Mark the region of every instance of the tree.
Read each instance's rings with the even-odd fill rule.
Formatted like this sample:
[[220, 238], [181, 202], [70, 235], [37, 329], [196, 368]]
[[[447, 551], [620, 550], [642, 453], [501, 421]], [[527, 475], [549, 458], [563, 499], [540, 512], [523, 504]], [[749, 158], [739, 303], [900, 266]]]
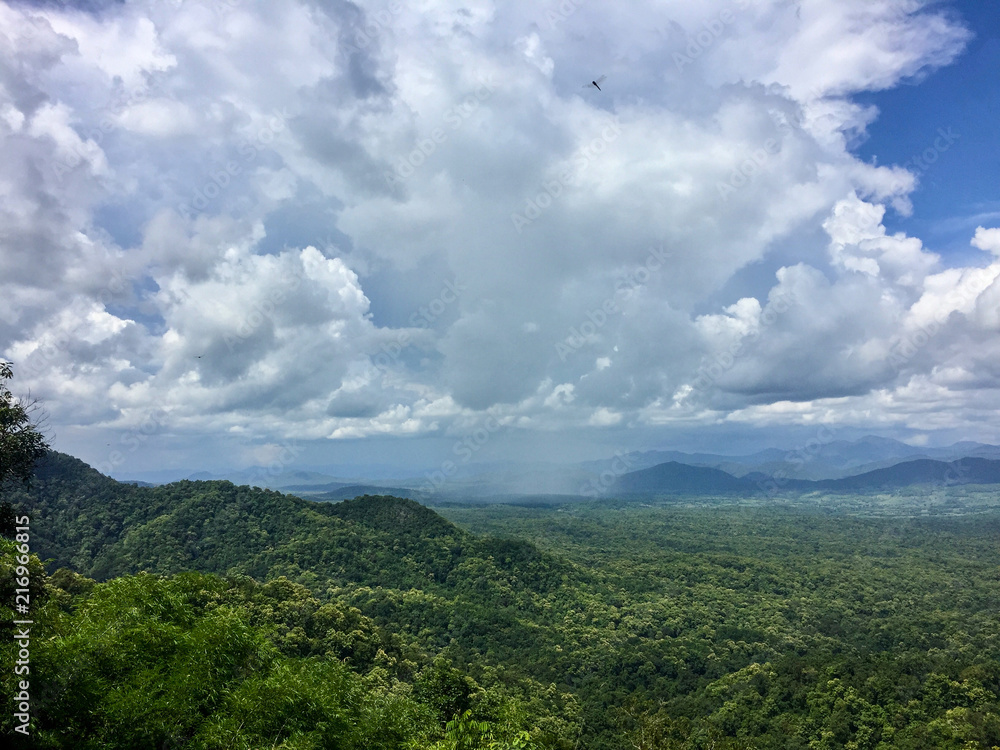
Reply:
[[[15, 397], [4, 382], [13, 378], [13, 370], [10, 363], [0, 361], [0, 490], [10, 481], [28, 484], [33, 473], [36, 461], [46, 454], [49, 446], [32, 415], [36, 403]], [[0, 506], [0, 535], [9, 536], [13, 530], [13, 509], [6, 500]]]
[[507, 737], [489, 722], [474, 720], [471, 710], [467, 710], [446, 723], [445, 739], [434, 746], [436, 750], [534, 750], [538, 747], [532, 740], [529, 732], [523, 730], [511, 733]]
[[3, 381], [14, 378], [11, 364], [0, 361], [0, 485], [12, 479], [27, 484], [33, 473], [35, 462], [46, 454], [49, 447], [36, 422], [32, 419], [33, 403], [15, 397]]

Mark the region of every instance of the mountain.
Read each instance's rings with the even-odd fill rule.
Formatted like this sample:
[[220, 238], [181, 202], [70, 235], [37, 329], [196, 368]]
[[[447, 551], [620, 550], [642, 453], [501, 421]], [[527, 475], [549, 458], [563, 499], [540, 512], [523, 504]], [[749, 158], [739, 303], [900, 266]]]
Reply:
[[330, 488], [360, 483], [358, 478], [348, 479], [310, 470], [292, 469], [278, 471], [268, 467], [248, 467], [241, 469], [227, 469], [215, 472], [186, 470], [182, 469], [147, 472], [135, 477], [121, 477], [120, 481], [146, 486], [164, 484], [185, 479], [192, 481], [229, 481], [238, 485], [243, 484], [284, 491], [296, 486], [301, 490], [326, 485]]
[[422, 477], [398, 484], [398, 486], [409, 486], [446, 501], [478, 500], [490, 500], [501, 497], [539, 495], [578, 495], [582, 486], [595, 475], [577, 465], [546, 462], [523, 462], [499, 461], [460, 465], [452, 475], [445, 477], [439, 472], [430, 472]]
[[187, 479], [196, 480], [216, 480], [229, 481], [238, 485], [247, 485], [282, 491], [292, 486], [303, 488], [330, 485], [344, 486], [352, 481], [318, 472], [296, 469], [290, 469], [279, 471], [264, 467], [250, 467], [241, 470], [229, 471], [214, 475], [203, 473], [193, 474]]
[[380, 532], [401, 536], [439, 539], [454, 536], [458, 528], [434, 511], [410, 499], [383, 495], [377, 496], [364, 495], [338, 503], [332, 507], [331, 512], [338, 517]]
[[976, 443], [963, 442], [955, 444], [949, 448], [959, 457], [975, 457], [1000, 460], [1000, 446]]
[[[294, 484], [281, 486], [282, 491], [292, 494], [303, 493], [316, 494], [328, 492], [333, 492], [353, 485], [349, 482], [341, 482], [326, 482], [318, 484]], [[357, 493], [361, 495], [366, 493]]]
[[811, 492], [819, 490], [838, 492], [868, 492], [917, 486], [936, 485], [943, 487], [974, 484], [986, 485], [1000, 484], [1000, 460], [977, 458], [964, 458], [948, 462], [929, 459], [917, 459], [843, 478], [816, 481], [778, 478], [762, 472], [752, 472], [742, 477], [736, 477], [719, 469], [668, 462], [650, 468], [624, 474], [615, 481], [608, 492], [607, 496], [656, 496], [668, 494], [685, 495], [725, 495], [732, 494], [757, 495], [768, 492], [769, 488], [782, 492]]
[[338, 464], [276, 468], [254, 467], [213, 472], [172, 471], [146, 472], [127, 481], [160, 484], [185, 478], [195, 481], [226, 480], [238, 485], [258, 486], [307, 498], [336, 502], [359, 495], [397, 495], [449, 504], [531, 502], [540, 501], [549, 504], [563, 497], [567, 502], [593, 495], [594, 488], [606, 489], [608, 472], [614, 476], [671, 462], [715, 469], [755, 484], [770, 477], [817, 481], [845, 478], [916, 460], [928, 459], [947, 462], [970, 457], [1000, 460], [1000, 447], [969, 441], [938, 448], [915, 446], [888, 438], [866, 436], [856, 440], [833, 439], [833, 433], [820, 431], [810, 440], [791, 448], [769, 448], [743, 455], [656, 450], [615, 454], [611, 458], [573, 463], [537, 461], [457, 462], [452, 474], [444, 476], [438, 468], [420, 471], [382, 464]]
[[[151, 488], [116, 482], [72, 457], [53, 452], [40, 461], [29, 489], [4, 487], [4, 499], [31, 518], [31, 742], [8, 747], [82, 748], [255, 747], [382, 749], [441, 747], [447, 721], [482, 704], [477, 717], [491, 720], [489, 738], [502, 737], [505, 748], [545, 721], [565, 740], [544, 748], [572, 747], [577, 731], [564, 731], [562, 700], [521, 668], [543, 629], [532, 620], [522, 621], [541, 596], [553, 600], [586, 587], [594, 576], [529, 542], [473, 535], [413, 500], [382, 495], [358, 497], [340, 504], [318, 503], [225, 481], [181, 481]], [[13, 663], [14, 542], [0, 536], [0, 568], [7, 593], [0, 623], [10, 625], [0, 656]], [[14, 739], [9, 713], [0, 734]], [[473, 658], [486, 665], [472, 673]], [[57, 606], [37, 606], [51, 596]], [[457, 741], [448, 746], [486, 747]]]
[[445, 591], [475, 588], [484, 569], [503, 581], [510, 575], [519, 588], [549, 589], [571, 570], [564, 562], [534, 549], [528, 554], [512, 541], [515, 556], [496, 553], [508, 542], [472, 536], [430, 509], [409, 499], [372, 494], [338, 503], [310, 501], [270, 490], [235, 485], [227, 481], [182, 481], [154, 487], [141, 487], [112, 480], [72, 457], [52, 451], [39, 463], [30, 489], [13, 491], [9, 500], [43, 522], [32, 526], [32, 550], [55, 567], [68, 567], [98, 580], [145, 571], [167, 574], [189, 570], [220, 574], [244, 574], [263, 581], [282, 576], [306, 583], [322, 580], [342, 584], [363, 582], [367, 586]]
[[[1000, 646], [995, 638], [999, 519], [993, 517], [875, 519], [784, 508], [644, 508], [638, 503], [596, 503], [548, 509], [453, 509], [465, 529], [411, 499], [378, 494], [323, 504], [223, 481], [185, 481], [152, 489], [117, 483], [67, 455], [49, 454], [30, 488], [9, 498], [30, 516], [34, 551], [104, 580], [96, 583], [64, 568], [46, 577], [36, 556], [32, 561], [33, 605], [49, 595], [31, 625], [32, 746], [53, 748], [270, 747], [370, 749], [528, 747], [544, 750], [621, 750], [634, 747], [897, 747], [903, 749], [1000, 746]], [[737, 478], [715, 469], [667, 462], [619, 478], [624, 487], [728, 490], [764, 476]], [[856, 481], [870, 487], [915, 480], [928, 482], [972, 481], [997, 478], [997, 461], [917, 462]], [[8, 573], [15, 544], [0, 538]], [[18, 645], [9, 636], [0, 649], [11, 662]], [[11, 735], [9, 713], [0, 734]]]
[[623, 459], [633, 471], [671, 462], [719, 469], [738, 478], [755, 472], [769, 476], [778, 475], [792, 479], [822, 480], [843, 478], [895, 465], [902, 462], [923, 459], [950, 461], [968, 457], [1000, 459], [1000, 447], [967, 441], [940, 448], [916, 447], [896, 440], [869, 435], [853, 441], [825, 439], [821, 436], [800, 446], [787, 449], [769, 448], [747, 455], [729, 455], [706, 453], [687, 453], [679, 451], [650, 451], [629, 453], [615, 458], [581, 463], [581, 467], [598, 475], [621, 464]]
[[[282, 489], [285, 492], [316, 501], [329, 502], [339, 502], [366, 495], [396, 496], [423, 499], [424, 493], [407, 488], [397, 487], [386, 487], [363, 484], [349, 484], [315, 493], [300, 490], [296, 491], [292, 487]], [[325, 489], [330, 485], [324, 485]]]
[[706, 467], [692, 466], [675, 462], [667, 462], [650, 468], [624, 474], [616, 480], [612, 486], [610, 494], [630, 495], [671, 493], [676, 494], [731, 494], [746, 493], [755, 487], [751, 482], [738, 478], [720, 470]]
[[816, 488], [843, 491], [871, 491], [881, 489], [895, 489], [909, 486], [933, 484], [944, 487], [957, 485], [978, 484], [1000, 484], [1000, 460], [977, 458], [964, 458], [956, 461], [945, 462], [928, 459], [915, 460], [841, 479], [809, 483]]

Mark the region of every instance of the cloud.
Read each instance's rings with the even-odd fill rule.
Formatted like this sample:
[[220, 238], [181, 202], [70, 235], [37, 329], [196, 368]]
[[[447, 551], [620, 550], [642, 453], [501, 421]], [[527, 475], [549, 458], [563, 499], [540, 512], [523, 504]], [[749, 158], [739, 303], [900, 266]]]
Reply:
[[902, 235], [888, 236], [882, 223], [885, 213], [885, 207], [864, 202], [854, 196], [836, 204], [832, 215], [824, 224], [824, 228], [831, 237], [830, 253], [834, 264], [848, 270], [882, 277], [904, 287], [918, 287], [928, 273], [938, 265], [940, 258], [935, 254], [926, 252], [919, 239]]
[[[48, 5], [1, 6], [0, 138], [6, 158], [0, 165], [0, 354], [12, 358], [64, 427], [130, 424], [155, 407], [170, 434], [255, 436], [269, 446], [285, 440], [455, 434], [489, 415], [518, 430], [624, 430], [678, 424], [806, 422], [833, 419], [894, 426], [975, 423], [972, 399], [995, 385], [996, 264], [951, 269], [919, 239], [885, 231], [886, 211], [908, 211], [919, 174], [901, 166], [864, 164], [850, 150], [878, 114], [851, 96], [896, 85], [953, 61], [970, 35], [959, 23], [912, 0], [640, 4], [629, 9], [585, 3], [556, 15], [532, 3], [462, 5], [443, 1], [369, 9], [348, 3], [162, 3], [148, 0], [86, 11]], [[997, 229], [979, 229], [972, 244], [1000, 256]], [[582, 86], [605, 71], [602, 92]], [[928, 417], [936, 403], [951, 416]]]
[[1000, 256], [1000, 229], [996, 228], [989, 229], [979, 226], [971, 244], [981, 250]]

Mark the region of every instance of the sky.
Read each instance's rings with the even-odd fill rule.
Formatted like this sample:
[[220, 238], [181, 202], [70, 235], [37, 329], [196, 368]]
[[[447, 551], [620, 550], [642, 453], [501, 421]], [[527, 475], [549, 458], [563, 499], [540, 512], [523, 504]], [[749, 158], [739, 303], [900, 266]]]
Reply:
[[0, 2], [0, 357], [14, 363], [14, 389], [42, 400], [53, 445], [119, 478], [160, 469], [213, 470], [254, 465], [364, 467], [391, 475], [494, 460], [572, 461], [655, 447], [737, 453], [770, 445], [793, 448], [820, 435], [893, 437], [919, 445], [1000, 441], [1000, 200], [998, 193], [998, 11], [991, 3], [906, 0], [638, 0], [629, 3], [424, 0], [417, 2], [137, 0], [136, 2]]

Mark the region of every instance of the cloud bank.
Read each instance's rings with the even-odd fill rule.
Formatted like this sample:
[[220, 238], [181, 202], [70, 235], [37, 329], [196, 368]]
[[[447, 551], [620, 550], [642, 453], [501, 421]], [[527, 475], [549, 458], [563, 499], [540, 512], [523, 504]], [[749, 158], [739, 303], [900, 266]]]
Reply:
[[[955, 60], [970, 36], [958, 22], [915, 0], [763, 0], [633, 3], [626, 9], [573, 0], [545, 4], [514, 2], [159, 2], [117, 4], [0, 4], [0, 264], [0, 350], [64, 430], [134, 429], [152, 414], [174, 435], [267, 441], [463, 435], [487, 418], [520, 434], [729, 424], [753, 426], [832, 424], [887, 430], [946, 430], [994, 440], [1000, 399], [1000, 228], [982, 227], [970, 241], [981, 253], [978, 263], [956, 268], [916, 238], [886, 233], [886, 211], [908, 212], [921, 168], [861, 162], [851, 151], [878, 113], [851, 98], [926, 74]], [[926, 153], [942, 159], [960, 136], [942, 122]], [[584, 85], [606, 73], [601, 93]]]

